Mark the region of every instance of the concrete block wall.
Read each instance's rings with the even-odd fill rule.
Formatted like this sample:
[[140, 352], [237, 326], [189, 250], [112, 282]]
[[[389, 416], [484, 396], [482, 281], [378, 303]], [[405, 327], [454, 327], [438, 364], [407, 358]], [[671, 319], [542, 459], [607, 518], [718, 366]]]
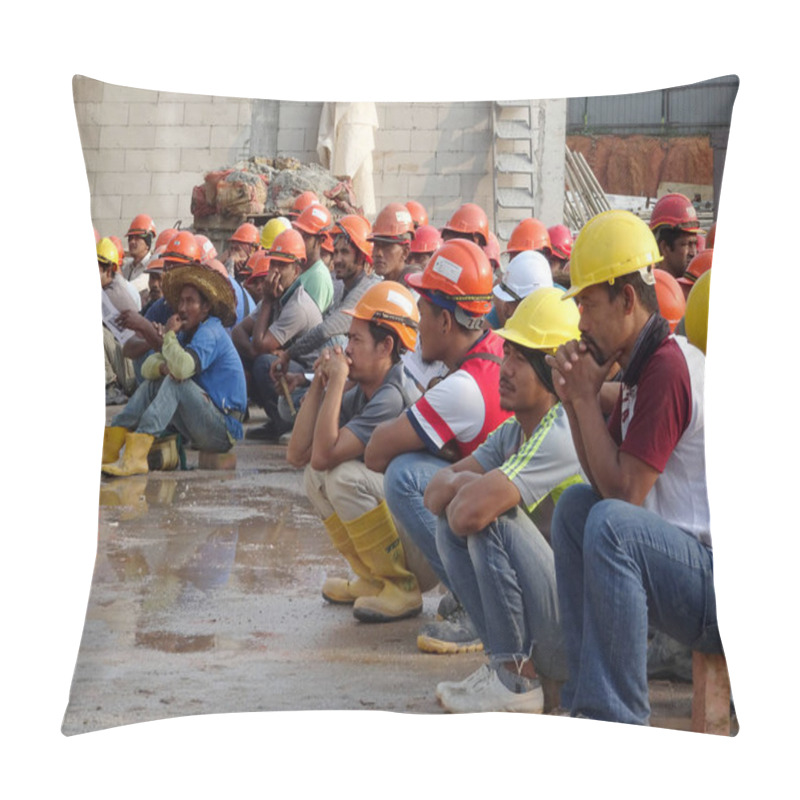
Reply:
[[192, 188], [200, 182], [207, 171], [229, 165], [249, 154], [247, 148], [252, 100], [156, 91], [119, 86], [76, 75], [73, 81], [75, 111], [86, 167], [91, 200], [92, 223], [102, 235], [117, 235], [124, 239], [130, 221], [140, 212], [152, 215], [158, 230], [172, 226], [180, 219], [186, 228], [193, 222], [190, 210]]
[[[150, 213], [160, 231], [181, 219], [185, 227], [192, 223], [190, 208], [191, 192], [207, 171], [228, 166], [249, 155], [292, 156], [304, 162], [318, 162], [316, 147], [322, 103], [312, 102], [268, 101], [174, 93], [123, 87], [77, 76], [74, 81], [75, 108], [90, 188], [92, 224], [103, 234], [123, 236], [136, 213]], [[433, 224], [443, 225], [460, 204], [471, 201], [483, 206], [493, 224], [493, 186], [491, 102], [376, 103], [379, 126], [374, 138], [373, 173], [377, 210], [392, 201], [418, 200], [426, 207]], [[543, 151], [547, 143], [543, 128], [536, 133]], [[557, 164], [549, 177], [559, 186]], [[554, 146], [563, 158], [563, 139]], [[251, 121], [257, 120], [257, 130], [251, 130]], [[274, 146], [275, 152], [259, 152]]]

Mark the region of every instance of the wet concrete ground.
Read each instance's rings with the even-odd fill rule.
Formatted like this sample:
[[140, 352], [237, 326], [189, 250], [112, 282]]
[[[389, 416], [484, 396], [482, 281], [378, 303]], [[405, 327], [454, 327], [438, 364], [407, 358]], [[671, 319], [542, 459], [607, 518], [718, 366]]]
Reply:
[[[357, 622], [348, 607], [328, 605], [319, 592], [326, 574], [347, 575], [346, 563], [334, 550], [302, 491], [301, 473], [285, 464], [285, 447], [244, 440], [236, 445], [236, 471], [190, 470], [100, 480], [98, 550], [82, 641], [62, 730], [67, 736], [147, 720], [220, 712], [377, 709], [418, 714], [443, 714], [433, 694], [438, 681], [463, 678], [483, 662], [483, 655], [436, 656], [419, 652], [415, 633], [424, 622], [434, 619], [440, 595], [438, 588], [426, 594], [421, 616], [390, 624], [371, 625]], [[689, 730], [691, 686], [680, 682], [652, 681], [653, 726]], [[188, 467], [197, 467], [198, 453], [187, 451]], [[251, 410], [251, 426], [264, 420], [258, 411]]]

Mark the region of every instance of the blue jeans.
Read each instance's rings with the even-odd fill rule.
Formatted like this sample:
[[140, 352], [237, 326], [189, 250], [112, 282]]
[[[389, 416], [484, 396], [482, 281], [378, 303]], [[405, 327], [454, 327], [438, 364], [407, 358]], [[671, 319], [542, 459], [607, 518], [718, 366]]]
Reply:
[[131, 431], [159, 436], [170, 426], [178, 430], [184, 438], [194, 443], [201, 451], [216, 452], [227, 452], [232, 446], [228, 433], [224, 415], [213, 403], [208, 396], [194, 380], [177, 381], [168, 376], [156, 381], [145, 380], [137, 389], [121, 412], [112, 419], [111, 425], [123, 427]]
[[[282, 433], [291, 430], [294, 421], [287, 421], [280, 412], [279, 399], [284, 397], [279, 386], [275, 384], [270, 376], [270, 366], [278, 357], [271, 354], [261, 354], [253, 362], [251, 370], [251, 390], [257, 403], [263, 408], [277, 430]], [[306, 369], [296, 361], [290, 361], [286, 371], [293, 373], [303, 373]], [[307, 387], [302, 387], [291, 394], [296, 409]]]
[[447, 574], [436, 547], [437, 517], [424, 506], [423, 498], [425, 490], [433, 475], [442, 468], [449, 466], [448, 462], [425, 451], [415, 451], [402, 454], [392, 459], [384, 475], [385, 498], [392, 515], [408, 537], [419, 549], [440, 580], [447, 588], [452, 590]]
[[616, 500], [603, 500], [586, 484], [569, 487], [557, 502], [551, 529], [558, 590], [569, 675], [562, 692], [562, 704], [576, 714], [596, 719], [648, 725], [650, 713], [647, 676], [647, 643], [648, 623], [691, 648], [707, 652], [722, 652], [716, 617], [712, 551], [693, 537], [639, 506]]
[[531, 656], [538, 673], [561, 682], [566, 679], [566, 661], [559, 617], [553, 551], [523, 509], [515, 508], [502, 515], [484, 530], [466, 537], [454, 534], [444, 515], [438, 518], [437, 547], [453, 590], [468, 613], [493, 664], [513, 662], [519, 666]]

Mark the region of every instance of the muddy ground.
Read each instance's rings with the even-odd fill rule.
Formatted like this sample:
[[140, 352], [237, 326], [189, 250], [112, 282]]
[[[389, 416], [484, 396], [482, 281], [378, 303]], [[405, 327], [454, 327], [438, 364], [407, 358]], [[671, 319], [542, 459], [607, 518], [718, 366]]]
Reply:
[[[241, 711], [349, 710], [372, 709], [419, 714], [443, 714], [433, 692], [438, 681], [463, 678], [483, 662], [483, 655], [434, 656], [418, 651], [415, 633], [424, 622], [434, 619], [441, 594], [438, 588], [426, 594], [422, 616], [390, 624], [366, 624], [356, 621], [348, 607], [328, 605], [319, 592], [326, 574], [346, 575], [346, 565], [330, 544], [302, 491], [301, 473], [287, 466], [282, 446], [244, 440], [237, 445], [235, 471], [197, 470], [198, 452], [187, 451], [187, 471], [153, 472], [146, 476], [100, 479], [98, 549], [82, 641], [62, 731], [71, 735], [138, 722], [191, 715]], [[681, 682], [652, 681], [653, 726], [689, 729], [691, 686]], [[251, 426], [264, 420], [255, 409]]]

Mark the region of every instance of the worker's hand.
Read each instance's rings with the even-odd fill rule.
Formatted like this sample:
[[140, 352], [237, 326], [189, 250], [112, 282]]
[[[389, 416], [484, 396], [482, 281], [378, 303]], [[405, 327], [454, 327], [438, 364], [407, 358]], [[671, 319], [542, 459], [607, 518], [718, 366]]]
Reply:
[[137, 311], [130, 309], [126, 309], [120, 313], [116, 320], [117, 324], [122, 328], [129, 329], [140, 334], [150, 323]]
[[183, 325], [183, 321], [179, 315], [176, 313], [168, 318], [165, 328], [166, 331], [172, 331], [176, 333], [182, 329]]
[[554, 355], [546, 355], [546, 362], [551, 366], [554, 388], [559, 399], [566, 404], [573, 404], [577, 401], [596, 399], [611, 364], [621, 353], [616, 353], [600, 365], [586, 341], [572, 340], [559, 347]]
[[267, 274], [267, 276], [263, 283], [262, 290], [262, 297], [265, 302], [270, 302], [281, 297], [284, 291], [280, 281], [280, 273], [276, 270], [270, 270]]
[[341, 346], [338, 345], [331, 349], [325, 350], [321, 368], [327, 377], [327, 381], [336, 380], [343, 386], [347, 379], [351, 362], [344, 352]]
[[284, 375], [290, 394], [299, 388], [308, 385], [308, 382], [303, 373], [289, 373]]
[[270, 366], [270, 377], [273, 383], [277, 383], [280, 377], [288, 373], [288, 367], [290, 359], [289, 355], [286, 351], [280, 350], [274, 354], [276, 357]]

